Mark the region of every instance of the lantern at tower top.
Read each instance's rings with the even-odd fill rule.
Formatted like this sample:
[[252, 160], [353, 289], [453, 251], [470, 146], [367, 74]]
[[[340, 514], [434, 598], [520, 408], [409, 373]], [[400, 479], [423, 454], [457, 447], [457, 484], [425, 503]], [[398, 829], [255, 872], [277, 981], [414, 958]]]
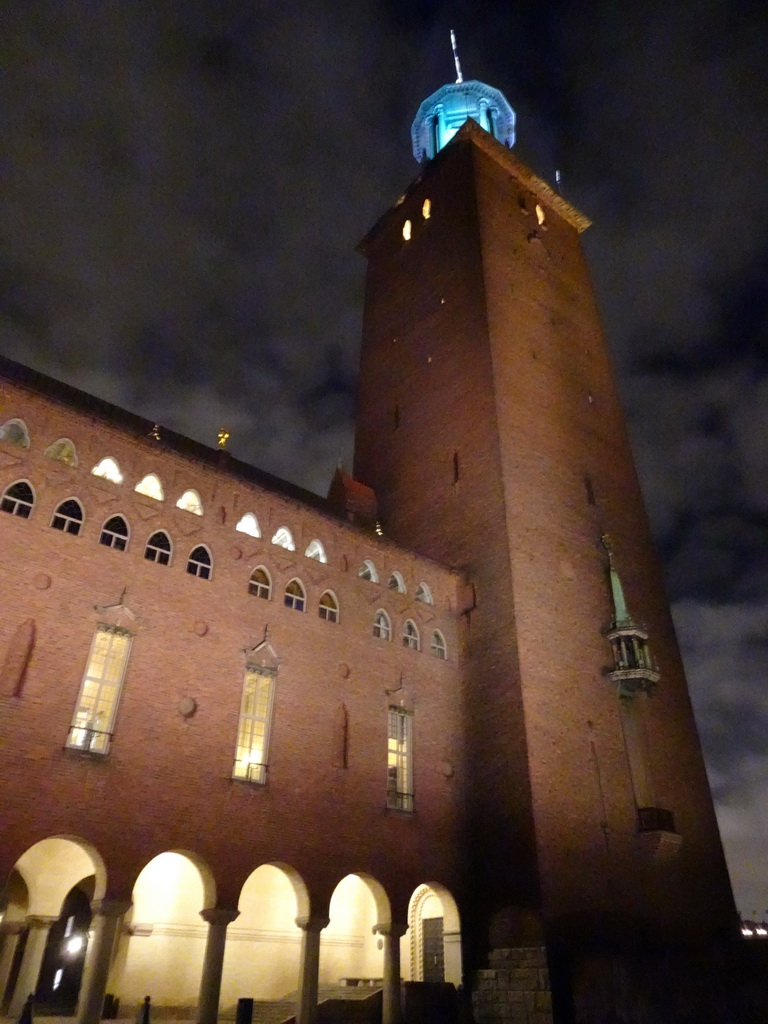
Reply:
[[452, 41], [457, 77], [455, 82], [443, 86], [423, 101], [418, 110], [411, 129], [412, 145], [415, 159], [420, 163], [433, 158], [451, 139], [466, 121], [471, 118], [503, 144], [511, 148], [515, 141], [515, 112], [499, 90], [475, 80], [464, 81], [455, 46], [455, 38], [452, 33]]

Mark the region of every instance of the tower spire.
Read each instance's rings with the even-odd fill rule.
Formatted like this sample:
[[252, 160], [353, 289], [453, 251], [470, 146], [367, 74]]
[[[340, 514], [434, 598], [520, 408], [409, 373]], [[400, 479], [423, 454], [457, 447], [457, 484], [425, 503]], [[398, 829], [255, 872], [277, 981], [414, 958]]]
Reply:
[[459, 84], [463, 82], [463, 76], [458, 54], [456, 38], [454, 30], [451, 28], [450, 33], [452, 49], [456, 72], [457, 76], [456, 80], [456, 84]]

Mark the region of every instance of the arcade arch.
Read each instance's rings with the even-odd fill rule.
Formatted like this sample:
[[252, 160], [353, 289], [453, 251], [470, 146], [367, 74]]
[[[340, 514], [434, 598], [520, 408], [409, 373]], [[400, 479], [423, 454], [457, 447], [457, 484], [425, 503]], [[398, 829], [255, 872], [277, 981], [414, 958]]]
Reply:
[[392, 922], [390, 902], [382, 885], [372, 876], [360, 873], [347, 875], [338, 883], [331, 897], [329, 908], [329, 925], [321, 932], [319, 986], [337, 986], [345, 978], [370, 979], [382, 979], [384, 974], [383, 940], [377, 931], [389, 928]]

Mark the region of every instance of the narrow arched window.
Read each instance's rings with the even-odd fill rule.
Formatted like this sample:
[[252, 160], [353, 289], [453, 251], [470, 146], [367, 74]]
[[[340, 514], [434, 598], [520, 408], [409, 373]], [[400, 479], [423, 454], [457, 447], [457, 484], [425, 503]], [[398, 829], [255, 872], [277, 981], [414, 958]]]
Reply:
[[204, 545], [197, 545], [190, 553], [188, 558], [186, 570], [189, 574], [206, 580], [210, 578], [212, 569], [212, 562], [210, 553]]
[[301, 612], [305, 611], [306, 596], [303, 586], [298, 579], [293, 579], [287, 584], [284, 595], [284, 602], [285, 606]]
[[433, 598], [430, 589], [426, 583], [420, 582], [417, 588], [414, 596], [415, 600], [427, 604], [433, 604]]
[[252, 537], [257, 538], [261, 538], [261, 533], [258, 522], [255, 515], [251, 513], [245, 513], [235, 526], [236, 531], [244, 533]]
[[447, 660], [447, 649], [445, 640], [440, 631], [436, 630], [432, 633], [431, 644], [431, 651], [432, 655], [440, 660]]
[[374, 565], [370, 560], [366, 559], [358, 572], [358, 576], [363, 579], [378, 583], [379, 579], [377, 571]]
[[323, 563], [327, 563], [327, 556], [320, 540], [314, 539], [309, 544], [305, 552], [305, 556]]
[[164, 500], [164, 492], [159, 478], [154, 474], [147, 474], [135, 487], [136, 492], [160, 501]]
[[248, 591], [250, 595], [269, 600], [271, 597], [271, 581], [268, 573], [264, 567], [258, 567], [253, 572], [249, 580]]
[[31, 486], [25, 481], [17, 481], [6, 489], [0, 502], [0, 510], [24, 518], [28, 518], [34, 506], [35, 498]]
[[373, 636], [388, 641], [392, 638], [392, 631], [391, 622], [388, 615], [384, 610], [380, 609], [375, 613], [373, 625]]
[[63, 463], [73, 468], [78, 466], [78, 459], [74, 443], [68, 438], [60, 438], [45, 449], [44, 456]]
[[145, 559], [155, 562], [162, 565], [169, 565], [172, 553], [172, 543], [168, 534], [164, 531], [157, 531], [151, 535], [146, 544], [144, 555]]
[[184, 492], [176, 503], [176, 507], [182, 509], [199, 516], [203, 516], [203, 509], [200, 497], [197, 491], [191, 489]]
[[334, 594], [330, 591], [326, 591], [320, 597], [318, 614], [320, 618], [330, 622], [338, 622], [339, 609], [338, 602]]
[[126, 549], [128, 543], [129, 531], [127, 521], [120, 515], [116, 515], [108, 519], [104, 524], [101, 531], [99, 539], [100, 544], [122, 551]]
[[64, 501], [57, 507], [52, 518], [51, 527], [69, 534], [77, 536], [82, 528], [83, 518], [83, 512], [82, 507], [76, 499], [72, 498]]
[[[105, 479], [116, 484], [121, 484], [123, 481], [123, 476], [116, 460], [110, 457], [106, 457], [101, 459], [91, 471], [92, 475]], [[139, 487], [135, 488], [138, 492]]]
[[281, 527], [276, 532], [272, 538], [272, 544], [279, 546], [287, 550], [294, 551], [295, 549], [295, 545], [290, 531], [286, 527]]
[[30, 448], [30, 439], [27, 427], [23, 420], [17, 418], [13, 418], [5, 422], [0, 428], [0, 441], [19, 447], [26, 448]]
[[388, 582], [388, 589], [402, 593], [406, 593], [406, 587], [402, 575], [397, 571], [393, 571]]
[[402, 642], [405, 647], [418, 651], [420, 648], [420, 642], [418, 629], [412, 620], [406, 620], [403, 631]]

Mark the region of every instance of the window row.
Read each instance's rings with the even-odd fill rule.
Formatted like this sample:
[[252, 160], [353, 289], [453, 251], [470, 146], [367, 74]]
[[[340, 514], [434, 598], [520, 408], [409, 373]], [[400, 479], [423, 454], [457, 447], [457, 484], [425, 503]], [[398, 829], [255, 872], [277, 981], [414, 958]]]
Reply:
[[[132, 633], [114, 626], [99, 625], [94, 635], [66, 743], [72, 749], [104, 756], [108, 754], [114, 734], [117, 709], [133, 641]], [[266, 783], [277, 677], [277, 660], [266, 642], [250, 651], [245, 670], [232, 775], [234, 779], [261, 784]], [[386, 759], [386, 803], [390, 809], [413, 811], [413, 768], [412, 713], [402, 707], [390, 706], [388, 710], [388, 727]]]

